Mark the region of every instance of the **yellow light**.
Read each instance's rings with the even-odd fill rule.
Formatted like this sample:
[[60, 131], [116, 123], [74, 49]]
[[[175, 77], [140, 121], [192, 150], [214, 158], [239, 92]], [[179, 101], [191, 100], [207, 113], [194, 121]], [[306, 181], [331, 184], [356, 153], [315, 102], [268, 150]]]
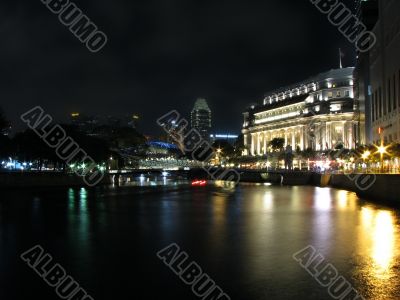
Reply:
[[72, 112], [71, 117], [78, 117], [81, 115], [78, 113], [73, 113]]
[[371, 154], [371, 152], [369, 151], [367, 151], [363, 153], [362, 156], [363, 159], [367, 159]]
[[384, 272], [388, 271], [392, 263], [394, 251], [394, 231], [393, 216], [391, 212], [383, 211], [379, 211], [376, 216], [375, 223], [375, 227], [373, 231], [374, 244], [373, 247], [372, 256], [377, 267], [376, 271], [382, 274]]
[[218, 150], [217, 148], [217, 153], [222, 153], [222, 149], [220, 147]]
[[386, 152], [386, 147], [382, 146], [378, 147], [378, 152], [381, 154], [385, 154]]

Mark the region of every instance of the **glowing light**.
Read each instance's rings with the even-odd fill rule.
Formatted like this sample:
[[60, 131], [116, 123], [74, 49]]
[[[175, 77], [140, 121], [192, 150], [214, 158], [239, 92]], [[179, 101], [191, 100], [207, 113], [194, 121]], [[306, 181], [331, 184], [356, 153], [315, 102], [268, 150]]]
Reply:
[[378, 147], [378, 152], [381, 154], [385, 154], [386, 152], [386, 150], [387, 148], [383, 146], [379, 146], [381, 147]]
[[196, 180], [192, 181], [191, 185], [194, 186], [205, 186], [207, 185], [207, 181], [205, 180]]
[[348, 205], [348, 192], [343, 190], [340, 190], [338, 194], [338, 204], [339, 208], [344, 209], [346, 209]]
[[391, 213], [387, 211], [381, 211], [377, 213], [375, 221], [375, 227], [373, 233], [373, 237], [374, 243], [373, 247], [372, 256], [377, 267], [377, 271], [380, 273], [387, 271], [390, 267], [392, 262], [394, 251], [394, 230], [393, 217]]
[[315, 191], [315, 208], [320, 211], [327, 211], [331, 210], [332, 206], [332, 203], [331, 190], [327, 188], [317, 188]]
[[368, 158], [371, 154], [371, 152], [369, 151], [365, 151], [362, 155], [362, 159], [364, 159], [364, 160], [368, 159]]

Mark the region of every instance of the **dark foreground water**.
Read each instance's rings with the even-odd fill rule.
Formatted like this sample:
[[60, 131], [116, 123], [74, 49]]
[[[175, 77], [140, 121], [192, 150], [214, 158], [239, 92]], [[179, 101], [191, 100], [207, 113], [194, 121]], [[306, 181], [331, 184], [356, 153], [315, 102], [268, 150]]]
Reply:
[[193, 188], [187, 185], [163, 187], [104, 187], [93, 190], [83, 189], [66, 189], [2, 191], [0, 203], [0, 299], [59, 299], [55, 293], [20, 257], [21, 253], [39, 243], [95, 299], [200, 299], [155, 255], [159, 250], [175, 242], [233, 299], [331, 299], [327, 291], [291, 257], [294, 253], [310, 245], [314, 247], [367, 299], [400, 299], [400, 217], [397, 211], [360, 201], [354, 194], [339, 190], [308, 187], [283, 187], [242, 185], [229, 193], [215, 186]]

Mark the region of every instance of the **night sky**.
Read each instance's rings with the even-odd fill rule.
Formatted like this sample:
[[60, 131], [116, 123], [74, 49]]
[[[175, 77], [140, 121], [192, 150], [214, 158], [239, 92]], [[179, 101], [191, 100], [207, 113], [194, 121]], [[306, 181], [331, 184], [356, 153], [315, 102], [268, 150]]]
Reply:
[[40, 105], [60, 122], [64, 122], [71, 111], [85, 112], [90, 115], [100, 114], [120, 116], [137, 112], [142, 118], [140, 128], [143, 133], [155, 135], [159, 133], [155, 120], [170, 110], [175, 109], [188, 116], [197, 97], [206, 97], [213, 112], [213, 131], [238, 133], [242, 123], [242, 112], [252, 103], [261, 103], [264, 94], [270, 90], [298, 81], [327, 70], [338, 67], [338, 48], [342, 48], [346, 55], [344, 62], [345, 67], [354, 65], [355, 57], [353, 47], [308, 0], [232, 0], [226, 1], [212, 0], [120, 0], [74, 1], [109, 38], [108, 44], [97, 54], [90, 53], [40, 0], [14, 0], [0, 2], [0, 33], [1, 37], [0, 56], [0, 103], [16, 130], [22, 129], [22, 122], [18, 122], [19, 115], [36, 105]]

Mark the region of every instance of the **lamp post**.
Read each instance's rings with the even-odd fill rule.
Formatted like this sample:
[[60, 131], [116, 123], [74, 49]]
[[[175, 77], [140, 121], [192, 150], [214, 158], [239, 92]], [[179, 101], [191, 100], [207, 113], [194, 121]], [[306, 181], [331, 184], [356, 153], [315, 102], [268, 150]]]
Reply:
[[378, 147], [378, 151], [380, 154], [380, 162], [381, 166], [380, 171], [382, 173], [384, 172], [383, 161], [384, 155], [386, 152], [386, 148], [383, 143], [384, 142], [382, 142], [380, 147]]
[[366, 164], [366, 172], [368, 173], [368, 163], [367, 165], [366, 162], [366, 161], [371, 154], [371, 153], [370, 151], [366, 151], [362, 154], [362, 158], [364, 162], [365, 165]]

